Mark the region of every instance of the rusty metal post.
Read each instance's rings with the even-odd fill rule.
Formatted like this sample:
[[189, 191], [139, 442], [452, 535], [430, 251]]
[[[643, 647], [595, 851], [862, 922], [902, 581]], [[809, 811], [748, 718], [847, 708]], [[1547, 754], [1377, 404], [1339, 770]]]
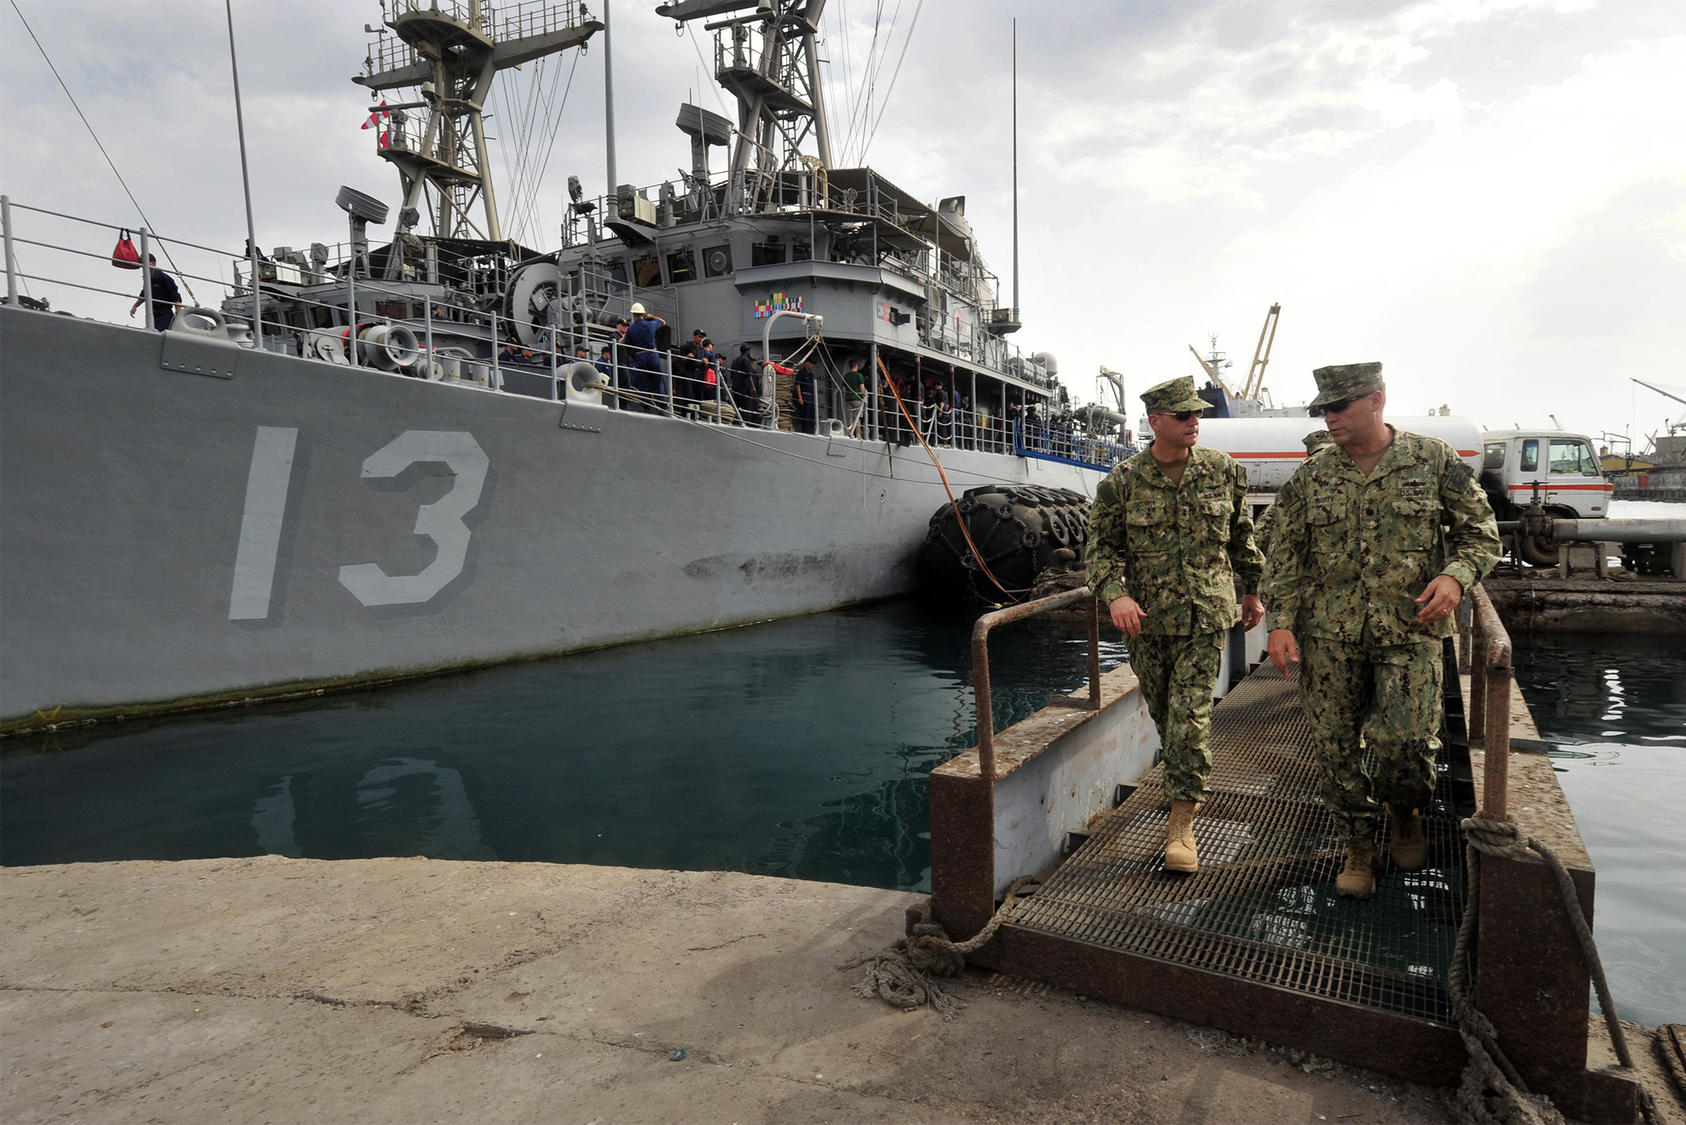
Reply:
[[[1469, 652], [1463, 655], [1461, 663], [1467, 661], [1470, 675], [1470, 699], [1466, 718], [1468, 738], [1472, 745], [1481, 742], [1484, 736], [1485, 725], [1486, 665], [1485, 654], [1487, 642], [1484, 623], [1476, 613], [1473, 617]], [[1478, 658], [1477, 653], [1483, 654]]]
[[1469, 673], [1472, 667], [1471, 648], [1473, 632], [1473, 598], [1467, 594], [1460, 601], [1457, 613], [1458, 629], [1458, 670], [1462, 673]]
[[1101, 704], [1099, 641], [1099, 612], [1098, 601], [1091, 596], [1088, 600], [1089, 687], [1089, 709], [1099, 711]]
[[[1473, 666], [1485, 670], [1484, 697], [1478, 712], [1482, 717], [1482, 740], [1484, 759], [1482, 804], [1486, 818], [1503, 821], [1508, 815], [1509, 729], [1512, 676], [1512, 648], [1510, 638], [1486, 591], [1478, 585], [1474, 590], [1475, 610], [1484, 642], [1473, 655]], [[1472, 712], [1477, 710], [1472, 698]]]
[[1508, 820], [1507, 794], [1509, 765], [1509, 719], [1511, 684], [1511, 671], [1508, 651], [1504, 652], [1502, 665], [1497, 655], [1498, 646], [1494, 646], [1495, 662], [1488, 676], [1484, 749], [1484, 779], [1483, 804], [1488, 820]]
[[980, 772], [984, 782], [992, 784], [995, 780], [992, 707], [987, 644], [987, 638], [994, 614], [985, 614], [975, 623], [972, 640], [972, 657]]
[[992, 784], [996, 779], [993, 738], [994, 733], [988, 660], [988, 634], [994, 626], [1017, 621], [1069, 605], [1086, 598], [1090, 601], [1090, 709], [1099, 710], [1099, 692], [1098, 617], [1090, 587], [1085, 587], [1015, 605], [980, 616], [974, 626], [972, 641], [972, 657], [980, 772], [984, 780]]

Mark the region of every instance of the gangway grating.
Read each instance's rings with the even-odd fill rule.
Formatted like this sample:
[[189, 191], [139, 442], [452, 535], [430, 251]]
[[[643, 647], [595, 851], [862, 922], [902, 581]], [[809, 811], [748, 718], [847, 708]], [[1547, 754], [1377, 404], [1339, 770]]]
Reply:
[[1295, 687], [1266, 663], [1239, 685], [1213, 710], [1213, 796], [1194, 822], [1202, 869], [1192, 876], [1167, 873], [1162, 867], [1168, 806], [1161, 766], [1155, 766], [1123, 804], [1100, 819], [1089, 838], [1017, 911], [1009, 926], [1329, 1000], [1450, 1024], [1446, 979], [1463, 907], [1463, 873], [1447, 757], [1444, 751], [1434, 806], [1424, 814], [1430, 854], [1424, 871], [1400, 872], [1384, 859], [1376, 896], [1367, 900], [1341, 898], [1333, 887], [1344, 856], [1332, 819], [1317, 797], [1317, 773]]

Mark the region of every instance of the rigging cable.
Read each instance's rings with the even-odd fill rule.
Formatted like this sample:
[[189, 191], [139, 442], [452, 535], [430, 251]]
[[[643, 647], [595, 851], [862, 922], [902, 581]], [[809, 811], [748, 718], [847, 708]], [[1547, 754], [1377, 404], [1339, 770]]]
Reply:
[[[843, 74], [839, 77], [834, 62], [839, 61], [828, 57], [823, 60], [826, 64], [823, 81], [826, 92], [825, 102], [827, 107], [841, 107], [844, 101], [839, 95], [839, 87], [846, 95], [848, 88], [849, 61], [848, 17], [846, 0], [839, 0], [839, 9], [833, 9], [831, 22], [836, 27]], [[840, 146], [833, 151], [833, 164], [840, 167], [846, 159], [846, 151]], [[831, 41], [828, 36], [821, 40], [829, 48]]]
[[918, 0], [912, 19], [905, 34], [902, 50], [892, 74], [877, 116], [861, 147], [860, 160], [865, 163], [867, 149], [875, 136], [879, 124], [887, 107], [913, 34], [923, 5], [923, 0]]
[[[151, 222], [109, 155], [47, 53], [15, 0], [10, 0], [11, 5], [80, 118], [126, 194], [134, 205], [146, 230], [153, 231]], [[160, 239], [158, 243], [171, 267], [182, 280], [190, 298], [197, 304], [197, 299], [186, 276], [174, 261], [166, 244]]]
[[[849, 114], [844, 143], [845, 151], [855, 138], [857, 120], [863, 117], [862, 103], [863, 99], [870, 105], [871, 89], [874, 77], [873, 59], [876, 54], [882, 20], [883, 0], [876, 0], [873, 21], [873, 32], [862, 67], [862, 73]], [[869, 107], [865, 112], [870, 113]]]
[[542, 149], [543, 157], [532, 180], [532, 186], [523, 220], [524, 225], [532, 223], [539, 204], [539, 188], [554, 152], [555, 142], [563, 117], [580, 56], [577, 52], [573, 57], [569, 73], [561, 93], [560, 103], [555, 102], [554, 94], [547, 104], [545, 112], [551, 123], [550, 131]]
[[[550, 124], [549, 132], [539, 150], [543, 154], [531, 179], [531, 188], [524, 216], [524, 223], [531, 231], [540, 202], [539, 190], [554, 152], [555, 143], [563, 118], [580, 57], [583, 52], [583, 46], [571, 59], [569, 72], [561, 90], [559, 102], [554, 84], [546, 101], [544, 115]], [[533, 240], [539, 239], [536, 233]]]
[[[700, 49], [700, 45], [696, 39], [693, 26], [687, 22], [684, 26], [704, 74], [710, 69]], [[732, 115], [723, 98], [718, 82], [710, 82], [707, 87], [712, 91], [723, 116], [730, 118]]]
[[981, 551], [972, 538], [966, 521], [962, 517], [944, 468], [919, 430], [919, 426], [908, 411], [881, 356], [876, 356], [876, 362], [885, 382], [881, 385], [889, 389], [903, 417], [907, 420], [936, 469], [955, 514], [956, 522], [981, 571], [997, 589], [1010, 598], [1015, 594], [1028, 592], [1024, 589], [1009, 589], [991, 571]]

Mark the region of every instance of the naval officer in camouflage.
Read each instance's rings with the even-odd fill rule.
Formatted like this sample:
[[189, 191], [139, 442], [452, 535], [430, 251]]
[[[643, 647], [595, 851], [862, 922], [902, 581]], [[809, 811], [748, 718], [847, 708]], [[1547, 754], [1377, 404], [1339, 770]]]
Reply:
[[1148, 448], [1115, 468], [1098, 488], [1085, 553], [1089, 582], [1114, 624], [1128, 636], [1132, 664], [1164, 748], [1166, 791], [1172, 802], [1167, 829], [1166, 868], [1188, 873], [1199, 869], [1192, 824], [1200, 802], [1208, 798], [1210, 716], [1226, 631], [1237, 619], [1236, 577], [1241, 582], [1240, 618], [1249, 629], [1264, 616], [1258, 592], [1263, 560], [1254, 544], [1244, 468], [1225, 453], [1197, 445], [1200, 415], [1208, 405], [1196, 395], [1192, 377], [1160, 383], [1142, 395], [1154, 437]]
[[[1256, 522], [1255, 539], [1262, 554], [1268, 559], [1271, 553], [1275, 532], [1275, 523], [1279, 509], [1277, 505], [1271, 504]], [[1315, 430], [1303, 436], [1302, 441], [1307, 458], [1325, 445], [1332, 444], [1327, 428]]]
[[[1346, 843], [1346, 864], [1336, 883], [1340, 894], [1366, 898], [1375, 892], [1377, 799], [1385, 803], [1391, 822], [1391, 854], [1397, 868], [1416, 871], [1427, 859], [1420, 813], [1433, 798], [1442, 688], [1441, 638], [1449, 636], [1462, 594], [1494, 566], [1500, 554], [1495, 517], [1469, 466], [1443, 440], [1396, 430], [1382, 419], [1386, 396], [1379, 362], [1318, 368], [1312, 411], [1324, 415], [1333, 443], [1311, 454], [1278, 494], [1264, 590], [1270, 604], [1268, 657], [1286, 676], [1289, 664], [1303, 660], [1299, 689], [1322, 779], [1321, 795]], [[1377, 771], [1373, 779], [1364, 768], [1360, 738], [1376, 755]]]

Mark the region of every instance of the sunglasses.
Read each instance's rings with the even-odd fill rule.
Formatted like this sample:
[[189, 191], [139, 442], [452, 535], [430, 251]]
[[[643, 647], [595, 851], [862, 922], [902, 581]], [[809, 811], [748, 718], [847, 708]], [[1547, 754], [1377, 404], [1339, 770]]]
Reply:
[[1186, 422], [1192, 418], [1196, 418], [1201, 416], [1204, 411], [1195, 411], [1183, 410], [1185, 411], [1169, 412], [1164, 411], [1158, 412], [1163, 416], [1170, 417], [1179, 422]]
[[1356, 403], [1368, 397], [1374, 392], [1365, 393], [1317, 407], [1308, 408], [1308, 413], [1314, 417], [1319, 417], [1329, 414], [1335, 414], [1343, 412]]

